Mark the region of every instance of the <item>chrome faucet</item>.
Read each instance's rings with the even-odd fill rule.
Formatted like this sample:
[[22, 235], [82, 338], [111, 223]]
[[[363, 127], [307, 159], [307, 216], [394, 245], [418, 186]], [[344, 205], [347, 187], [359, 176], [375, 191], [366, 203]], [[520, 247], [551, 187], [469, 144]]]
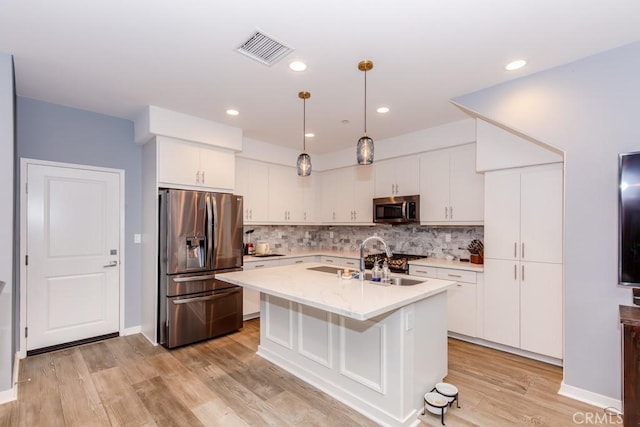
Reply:
[[377, 236], [371, 236], [365, 239], [364, 239], [360, 246], [360, 256], [359, 275], [360, 281], [364, 280], [365, 271], [364, 252], [364, 248], [367, 242], [371, 240], [378, 240], [383, 244], [387, 257], [391, 258], [393, 254], [392, 253], [389, 247], [383, 239]]

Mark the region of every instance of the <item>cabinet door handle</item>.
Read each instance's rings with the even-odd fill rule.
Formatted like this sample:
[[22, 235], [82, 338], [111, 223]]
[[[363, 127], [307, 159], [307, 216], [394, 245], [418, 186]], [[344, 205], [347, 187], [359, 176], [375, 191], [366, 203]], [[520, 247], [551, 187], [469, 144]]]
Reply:
[[203, 185], [205, 182], [205, 172], [203, 171], [201, 171], [201, 176]]
[[254, 268], [262, 268], [266, 266], [263, 264], [258, 264], [257, 266], [256, 264]]
[[521, 258], [524, 259], [525, 257], [525, 246], [524, 241], [521, 245]]
[[330, 259], [326, 259], [325, 262], [329, 263], [333, 263], [334, 261]]
[[448, 207], [445, 206], [445, 219], [448, 219]]
[[303, 218], [306, 222], [307, 218], [307, 215], [306, 210], [303, 215]]
[[415, 270], [416, 273], [428, 274], [428, 272], [423, 270]]
[[199, 184], [200, 182], [200, 171], [197, 171], [196, 176], [196, 183]]
[[514, 258], [517, 258], [517, 242], [514, 242]]
[[295, 264], [299, 264], [304, 262], [304, 260], [297, 260], [296, 259]]
[[518, 265], [514, 264], [514, 280], [517, 280], [517, 266]]
[[252, 219], [252, 209], [250, 209], [249, 212], [249, 218]]
[[521, 272], [521, 280], [524, 281], [525, 279], [525, 267], [523, 264], [521, 267], [522, 271]]
[[450, 219], [453, 219], [453, 209], [451, 205], [449, 208], [449, 213]]

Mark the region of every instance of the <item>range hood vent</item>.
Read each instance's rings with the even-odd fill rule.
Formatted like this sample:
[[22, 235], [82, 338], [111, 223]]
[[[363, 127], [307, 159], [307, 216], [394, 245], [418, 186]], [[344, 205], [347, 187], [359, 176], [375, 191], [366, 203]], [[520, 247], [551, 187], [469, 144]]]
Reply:
[[253, 34], [241, 46], [236, 49], [238, 52], [266, 65], [271, 65], [294, 50], [262, 32], [258, 30]]

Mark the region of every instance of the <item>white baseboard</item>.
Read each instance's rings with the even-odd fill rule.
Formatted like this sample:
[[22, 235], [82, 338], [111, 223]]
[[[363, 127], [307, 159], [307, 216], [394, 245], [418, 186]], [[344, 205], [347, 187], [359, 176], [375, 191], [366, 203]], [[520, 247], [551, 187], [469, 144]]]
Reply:
[[133, 335], [142, 332], [141, 326], [139, 325], [137, 326], [126, 328], [120, 331], [120, 335], [123, 336]]
[[565, 384], [563, 380], [559, 389], [558, 394], [595, 406], [601, 408], [613, 408], [620, 412], [623, 403], [619, 400], [586, 390]]
[[17, 398], [17, 390], [15, 384], [11, 389], [3, 391], [0, 391], [0, 404], [9, 403], [7, 402], [15, 401]]
[[562, 367], [563, 365], [563, 360], [549, 356], [531, 352], [517, 348], [474, 337], [464, 335], [448, 331], [448, 337], [487, 347], [513, 354], [519, 356], [540, 361], [546, 363]]

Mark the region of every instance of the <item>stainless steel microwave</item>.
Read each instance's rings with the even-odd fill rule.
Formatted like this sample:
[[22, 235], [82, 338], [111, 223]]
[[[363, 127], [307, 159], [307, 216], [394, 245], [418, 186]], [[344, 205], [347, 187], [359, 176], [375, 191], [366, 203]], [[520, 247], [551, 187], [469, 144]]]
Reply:
[[374, 223], [389, 223], [393, 224], [408, 223], [416, 223], [420, 221], [420, 195], [415, 195], [411, 196], [396, 196], [381, 198], [373, 198], [373, 219]]

